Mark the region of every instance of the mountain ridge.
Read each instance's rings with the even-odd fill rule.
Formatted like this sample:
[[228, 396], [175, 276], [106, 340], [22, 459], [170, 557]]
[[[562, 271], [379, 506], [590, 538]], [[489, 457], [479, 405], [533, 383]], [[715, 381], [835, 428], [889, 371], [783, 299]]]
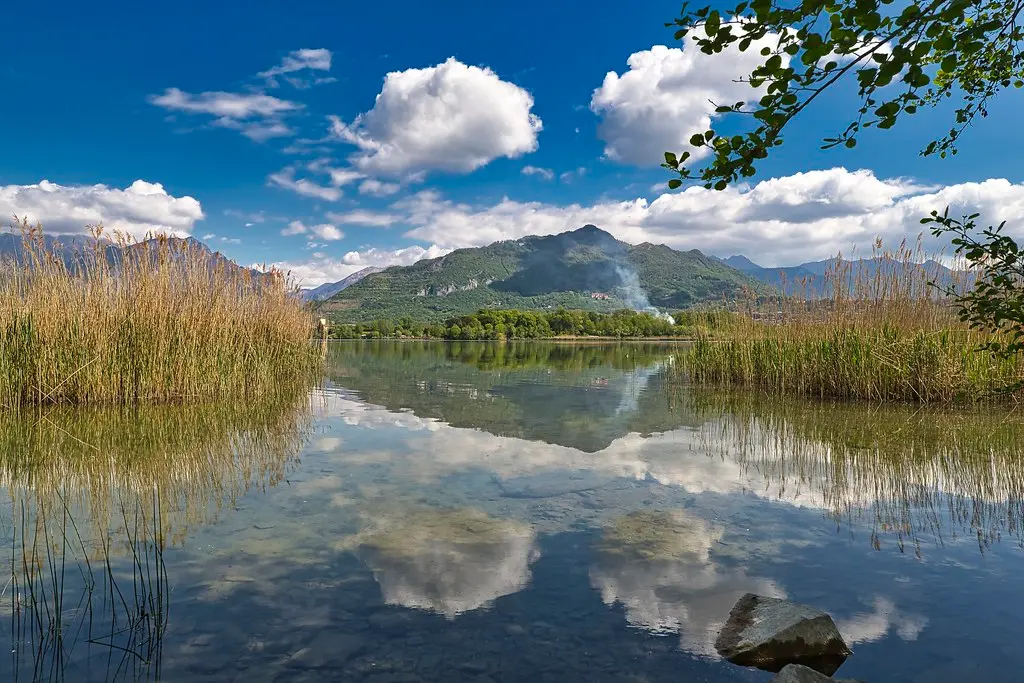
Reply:
[[[117, 268], [127, 255], [144, 250], [154, 252], [161, 243], [168, 243], [171, 253], [183, 253], [186, 249], [196, 253], [207, 262], [207, 267], [211, 270], [219, 266], [240, 273], [247, 273], [258, 280], [267, 276], [261, 271], [241, 265], [193, 236], [156, 238], [125, 244], [119, 244], [106, 239], [99, 239], [83, 234], [63, 234], [57, 235], [42, 233], [43, 252], [58, 256], [69, 270], [74, 271], [82, 267], [98, 254], [112, 267]], [[16, 264], [22, 264], [27, 254], [24, 236], [14, 232], [0, 233], [0, 262], [12, 261]]]
[[768, 292], [768, 286], [696, 250], [685, 252], [650, 243], [634, 245], [623, 242], [590, 223], [578, 229], [551, 235], [533, 235], [477, 247], [459, 249], [437, 258], [423, 260], [409, 266], [394, 266], [368, 276], [322, 302], [321, 309], [337, 322], [356, 322], [405, 316], [421, 321], [439, 321], [452, 316], [476, 312], [482, 308], [512, 308], [540, 310], [562, 307], [606, 312], [623, 308], [659, 312], [737, 296], [743, 292]]
[[907, 263], [902, 260], [884, 256], [858, 259], [842, 259], [835, 257], [788, 266], [768, 267], [761, 266], [741, 253], [725, 258], [714, 258], [791, 296], [808, 296], [815, 298], [830, 296], [834, 285], [833, 276], [836, 264], [842, 261], [848, 285], [852, 290], [856, 277], [872, 279], [879, 273], [891, 273], [909, 266], [920, 268], [926, 276], [940, 286], [948, 286], [956, 282], [971, 282], [971, 273], [953, 270], [933, 259], [929, 259], [922, 263]]
[[353, 273], [338, 281], [325, 283], [313, 288], [305, 288], [301, 290], [303, 299], [307, 301], [321, 301], [329, 298], [344, 289], [358, 282], [367, 276], [381, 271], [385, 269], [375, 266], [368, 266]]

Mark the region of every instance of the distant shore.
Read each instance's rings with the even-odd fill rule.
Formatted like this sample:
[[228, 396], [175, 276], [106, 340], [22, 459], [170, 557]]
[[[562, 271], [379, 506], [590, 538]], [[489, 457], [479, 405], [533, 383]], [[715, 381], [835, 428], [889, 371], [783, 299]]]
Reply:
[[472, 339], [468, 340], [431, 337], [412, 337], [406, 336], [400, 337], [330, 338], [330, 342], [387, 341], [429, 341], [449, 343], [465, 343], [469, 342], [492, 343], [551, 342], [662, 342], [693, 343], [694, 339], [690, 337], [672, 336], [638, 337], [587, 336], [560, 335], [547, 337], [495, 339]]

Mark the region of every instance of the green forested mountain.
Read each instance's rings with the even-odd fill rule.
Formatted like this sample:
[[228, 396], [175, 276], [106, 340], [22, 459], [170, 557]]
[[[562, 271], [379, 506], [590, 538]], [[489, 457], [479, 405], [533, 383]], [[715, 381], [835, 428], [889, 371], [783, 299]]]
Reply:
[[337, 322], [356, 322], [406, 316], [422, 321], [436, 321], [486, 308], [531, 310], [561, 307], [586, 310], [609, 311], [624, 308], [642, 310], [651, 306], [661, 309], [682, 309], [697, 303], [733, 298], [745, 291], [767, 292], [768, 286], [698, 251], [681, 252], [649, 243], [631, 245], [617, 240], [592, 224], [571, 232], [495, 243], [481, 248], [460, 249], [437, 259], [424, 260], [408, 267], [393, 267], [372, 275], [338, 293], [323, 304], [323, 310]]

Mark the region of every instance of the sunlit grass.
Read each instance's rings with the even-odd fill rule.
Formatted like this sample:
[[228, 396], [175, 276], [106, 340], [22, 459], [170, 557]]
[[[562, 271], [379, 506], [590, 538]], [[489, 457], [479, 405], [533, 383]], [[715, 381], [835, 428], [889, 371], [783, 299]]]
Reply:
[[[1019, 393], [1000, 391], [1024, 379], [1024, 361], [1019, 358], [999, 358], [977, 348], [994, 337], [988, 331], [971, 328], [958, 319], [956, 308], [942, 290], [929, 284], [937, 279], [937, 267], [927, 265], [922, 251], [904, 246], [890, 253], [877, 248], [874, 256], [883, 258], [883, 266], [873, 270], [863, 261], [839, 260], [825, 277], [824, 296], [814, 295], [810, 283], [795, 283], [797, 295], [730, 311], [697, 311], [685, 320], [694, 330], [694, 342], [687, 352], [681, 353], [675, 366], [676, 380], [701, 384], [741, 386], [772, 394], [799, 394], [813, 397], [949, 404], [987, 400], [1019, 400]], [[959, 270], [958, 288], [970, 287], [969, 274]]]
[[322, 351], [312, 342], [315, 321], [285, 274], [275, 271], [255, 276], [250, 270], [231, 268], [225, 259], [212, 259], [196, 244], [164, 237], [134, 245], [122, 236], [114, 235], [115, 251], [98, 239], [68, 263], [58, 251], [45, 245], [40, 227], [20, 222], [26, 257], [0, 264], [0, 410], [14, 410], [33, 404], [135, 404], [153, 402], [183, 402], [227, 398], [239, 400], [274, 392], [283, 386], [309, 380], [321, 363]]

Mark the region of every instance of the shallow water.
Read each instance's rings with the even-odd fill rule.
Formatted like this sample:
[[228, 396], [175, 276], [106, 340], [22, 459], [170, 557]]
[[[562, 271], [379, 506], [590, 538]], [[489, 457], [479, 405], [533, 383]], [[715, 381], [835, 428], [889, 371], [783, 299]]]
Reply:
[[0, 680], [146, 681], [768, 681], [772, 675], [723, 663], [713, 652], [714, 637], [736, 599], [748, 590], [813, 604], [831, 613], [855, 651], [836, 676], [874, 681], [1017, 681], [1024, 666], [1018, 635], [1024, 597], [1021, 519], [1024, 429], [1016, 415], [940, 412], [771, 400], [667, 386], [674, 347], [650, 344], [510, 345], [381, 342], [332, 344], [326, 388], [282, 405], [78, 413], [56, 411], [0, 427], [0, 641]]

